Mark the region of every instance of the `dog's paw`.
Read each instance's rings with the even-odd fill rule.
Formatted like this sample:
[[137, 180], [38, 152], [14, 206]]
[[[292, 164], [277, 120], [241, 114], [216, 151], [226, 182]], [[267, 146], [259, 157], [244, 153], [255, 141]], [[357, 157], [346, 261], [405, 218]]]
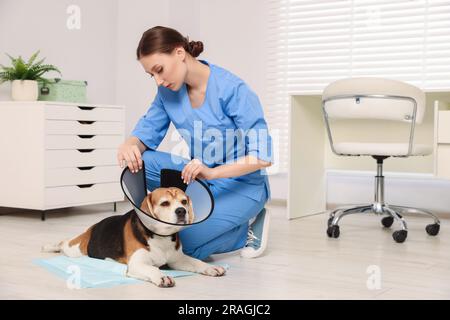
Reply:
[[202, 272], [202, 274], [210, 276], [219, 277], [217, 276], [222, 276], [226, 273], [226, 269], [220, 266], [211, 266], [207, 268]]
[[160, 278], [160, 280], [159, 284], [156, 284], [160, 287], [171, 287], [175, 286], [175, 282], [173, 278], [168, 276], [164, 276]]

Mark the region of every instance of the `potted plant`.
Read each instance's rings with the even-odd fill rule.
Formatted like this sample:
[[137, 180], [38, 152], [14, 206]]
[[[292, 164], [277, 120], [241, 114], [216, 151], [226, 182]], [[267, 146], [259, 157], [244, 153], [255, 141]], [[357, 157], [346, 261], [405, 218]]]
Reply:
[[47, 64], [43, 64], [45, 58], [42, 59], [35, 63], [34, 63], [40, 51], [38, 51], [32, 55], [26, 64], [21, 56], [14, 58], [7, 54], [6, 54], [11, 60], [12, 66], [7, 67], [0, 64], [0, 84], [7, 81], [12, 81], [11, 92], [12, 100], [19, 101], [36, 101], [38, 97], [38, 81], [41, 81], [46, 84], [49, 80], [41, 76], [50, 71], [54, 71], [61, 74], [57, 67]]

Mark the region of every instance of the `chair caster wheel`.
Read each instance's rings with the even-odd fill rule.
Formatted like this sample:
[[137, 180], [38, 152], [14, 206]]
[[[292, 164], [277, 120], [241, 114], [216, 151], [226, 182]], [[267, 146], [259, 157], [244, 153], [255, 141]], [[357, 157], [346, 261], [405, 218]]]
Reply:
[[382, 225], [387, 228], [391, 227], [394, 221], [394, 218], [390, 216], [386, 217], [384, 217], [381, 221]]
[[399, 231], [395, 231], [392, 235], [393, 239], [398, 243], [402, 243], [406, 240], [408, 231], [404, 230], [397, 230]]
[[328, 227], [327, 232], [328, 237], [333, 238], [338, 238], [340, 234], [339, 226], [337, 225], [333, 225]]
[[328, 227], [330, 227], [332, 223], [333, 219], [333, 218], [330, 217], [327, 222]]
[[427, 233], [432, 236], [436, 236], [439, 233], [440, 229], [440, 225], [438, 224], [430, 224], [425, 227]]

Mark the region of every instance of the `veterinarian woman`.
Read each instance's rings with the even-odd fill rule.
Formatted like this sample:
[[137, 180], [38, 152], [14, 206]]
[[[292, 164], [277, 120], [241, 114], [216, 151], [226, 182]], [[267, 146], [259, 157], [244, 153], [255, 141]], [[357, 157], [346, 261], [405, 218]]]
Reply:
[[[267, 243], [269, 217], [264, 207], [271, 194], [265, 168], [272, 164], [272, 142], [258, 97], [244, 81], [225, 69], [204, 60], [195, 59], [203, 50], [202, 42], [190, 41], [174, 29], [158, 26], [144, 32], [137, 48], [137, 58], [146, 72], [156, 81], [158, 92], [148, 111], [137, 123], [129, 138], [119, 147], [117, 157], [120, 167], [128, 166], [133, 173], [142, 168], [142, 160], [145, 164], [147, 186], [150, 191], [160, 186], [160, 169], [167, 168], [182, 171], [182, 177], [186, 184], [198, 177], [207, 182], [215, 200], [215, 206], [212, 214], [207, 220], [181, 231], [180, 236], [184, 252], [196, 258], [205, 259], [211, 254], [228, 252], [241, 249], [240, 256], [252, 258], [262, 254]], [[171, 121], [189, 147], [190, 160], [176, 155], [156, 150], [166, 134]]]

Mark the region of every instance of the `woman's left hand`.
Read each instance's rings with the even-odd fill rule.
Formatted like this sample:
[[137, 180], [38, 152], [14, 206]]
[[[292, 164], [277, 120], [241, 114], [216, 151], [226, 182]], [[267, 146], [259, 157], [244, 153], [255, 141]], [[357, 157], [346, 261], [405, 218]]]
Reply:
[[182, 172], [181, 176], [184, 182], [184, 183], [188, 184], [196, 178], [209, 180], [214, 179], [214, 169], [210, 168], [203, 164], [200, 160], [196, 159], [194, 159], [185, 165], [185, 166], [182, 171]]

